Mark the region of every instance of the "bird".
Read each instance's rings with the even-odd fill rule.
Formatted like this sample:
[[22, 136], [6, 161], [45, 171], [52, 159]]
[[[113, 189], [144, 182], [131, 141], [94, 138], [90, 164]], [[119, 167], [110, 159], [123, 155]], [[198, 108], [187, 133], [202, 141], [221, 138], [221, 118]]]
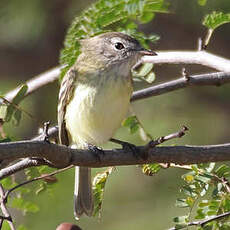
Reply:
[[[80, 54], [73, 65], [67, 72], [62, 80], [59, 92], [58, 107], [58, 116], [59, 138], [60, 144], [69, 146], [80, 149], [91, 149], [97, 153], [100, 152], [99, 146], [108, 141], [114, 134], [125, 118], [129, 109], [131, 96], [133, 91], [133, 85], [131, 69], [143, 55], [157, 55], [154, 51], [144, 49], [136, 39], [124, 33], [118, 32], [106, 32], [90, 38], [80, 40]], [[94, 204], [91, 180], [91, 169], [86, 167], [80, 167], [76, 166], [75, 173], [74, 206], [74, 215], [77, 220], [83, 213], [89, 216], [93, 216]]]

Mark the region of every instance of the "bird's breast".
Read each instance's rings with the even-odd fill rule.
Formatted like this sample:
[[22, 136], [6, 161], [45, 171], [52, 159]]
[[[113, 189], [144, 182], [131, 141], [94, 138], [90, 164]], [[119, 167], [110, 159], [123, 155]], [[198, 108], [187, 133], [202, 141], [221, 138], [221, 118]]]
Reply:
[[79, 146], [83, 146], [87, 144], [99, 145], [109, 140], [114, 134], [121, 124], [122, 121], [125, 117], [128, 111], [130, 103], [130, 99], [132, 92], [132, 84], [130, 79], [112, 77], [108, 79], [97, 79], [96, 84], [77, 84], [71, 101], [66, 108], [66, 114], [65, 118], [66, 122], [66, 126], [73, 143]]

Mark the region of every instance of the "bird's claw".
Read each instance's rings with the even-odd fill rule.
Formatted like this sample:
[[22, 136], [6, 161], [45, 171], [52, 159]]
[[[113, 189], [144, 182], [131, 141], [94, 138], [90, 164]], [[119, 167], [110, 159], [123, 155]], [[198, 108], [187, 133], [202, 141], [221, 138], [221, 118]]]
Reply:
[[101, 161], [103, 156], [105, 155], [105, 154], [104, 150], [94, 145], [89, 144], [88, 147], [88, 149], [92, 151], [95, 156], [98, 160], [99, 161]]

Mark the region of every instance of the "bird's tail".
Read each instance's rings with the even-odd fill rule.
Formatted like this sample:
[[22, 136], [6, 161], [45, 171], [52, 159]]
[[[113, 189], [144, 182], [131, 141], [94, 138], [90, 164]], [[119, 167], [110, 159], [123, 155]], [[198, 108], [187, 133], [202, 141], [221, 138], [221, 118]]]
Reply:
[[75, 167], [75, 180], [74, 199], [74, 214], [76, 219], [80, 219], [78, 218], [84, 213], [88, 216], [92, 216], [94, 207], [91, 179], [91, 169], [86, 167]]

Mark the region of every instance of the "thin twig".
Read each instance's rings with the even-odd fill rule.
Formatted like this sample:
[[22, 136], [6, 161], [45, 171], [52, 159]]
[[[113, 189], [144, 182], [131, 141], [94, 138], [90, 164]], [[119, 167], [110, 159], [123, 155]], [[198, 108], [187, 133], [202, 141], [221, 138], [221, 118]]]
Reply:
[[57, 170], [48, 174], [42, 175], [38, 177], [36, 177], [27, 181], [21, 183], [6, 191], [5, 194], [4, 198], [6, 201], [4, 202], [7, 202], [7, 199], [10, 194], [11, 193], [20, 187], [30, 183], [36, 181], [52, 176], [56, 175], [57, 174], [67, 170], [75, 166], [71, 165], [70, 166], [60, 169]]
[[11, 165], [0, 170], [0, 178], [2, 179], [10, 175], [12, 175], [19, 171], [20, 171], [26, 168], [33, 167], [33, 166], [35, 167], [43, 165], [47, 165], [51, 166], [43, 159], [36, 159], [26, 158], [24, 159], [19, 161]]
[[186, 126], [182, 126], [182, 129], [180, 131], [170, 134], [166, 136], [163, 136], [159, 138], [156, 140], [150, 141], [147, 146], [151, 148], [152, 148], [169, 140], [176, 138], [180, 138], [185, 135], [185, 132], [189, 130], [188, 129]]
[[224, 84], [230, 83], [230, 72], [216, 72], [214, 73], [203, 74], [197, 75], [193, 75], [189, 76], [189, 81], [187, 78], [183, 77], [176, 80], [171, 81], [167, 82], [157, 85], [153, 86], [134, 92], [131, 99], [132, 102], [137, 100], [144, 99], [150, 97], [159, 95], [178, 90], [184, 88], [192, 86], [220, 86]]
[[[181, 229], [187, 228], [189, 226], [199, 226], [204, 227], [207, 223], [221, 219], [225, 217], [226, 217], [230, 216], [230, 212], [226, 212], [226, 213], [221, 214], [207, 219], [199, 221], [195, 221], [187, 223], [185, 227], [180, 228]], [[179, 229], [175, 227], [173, 227], [168, 230], [174, 230]]]
[[[8, 210], [6, 206], [6, 203], [4, 197], [5, 197], [5, 193], [3, 188], [1, 184], [0, 185], [0, 194], [1, 200], [0, 204], [3, 215], [7, 217], [7, 221], [9, 225], [11, 230], [16, 230], [14, 226], [12, 218], [9, 211]], [[2, 226], [3, 220], [5, 219], [1, 219], [0, 226]]]

